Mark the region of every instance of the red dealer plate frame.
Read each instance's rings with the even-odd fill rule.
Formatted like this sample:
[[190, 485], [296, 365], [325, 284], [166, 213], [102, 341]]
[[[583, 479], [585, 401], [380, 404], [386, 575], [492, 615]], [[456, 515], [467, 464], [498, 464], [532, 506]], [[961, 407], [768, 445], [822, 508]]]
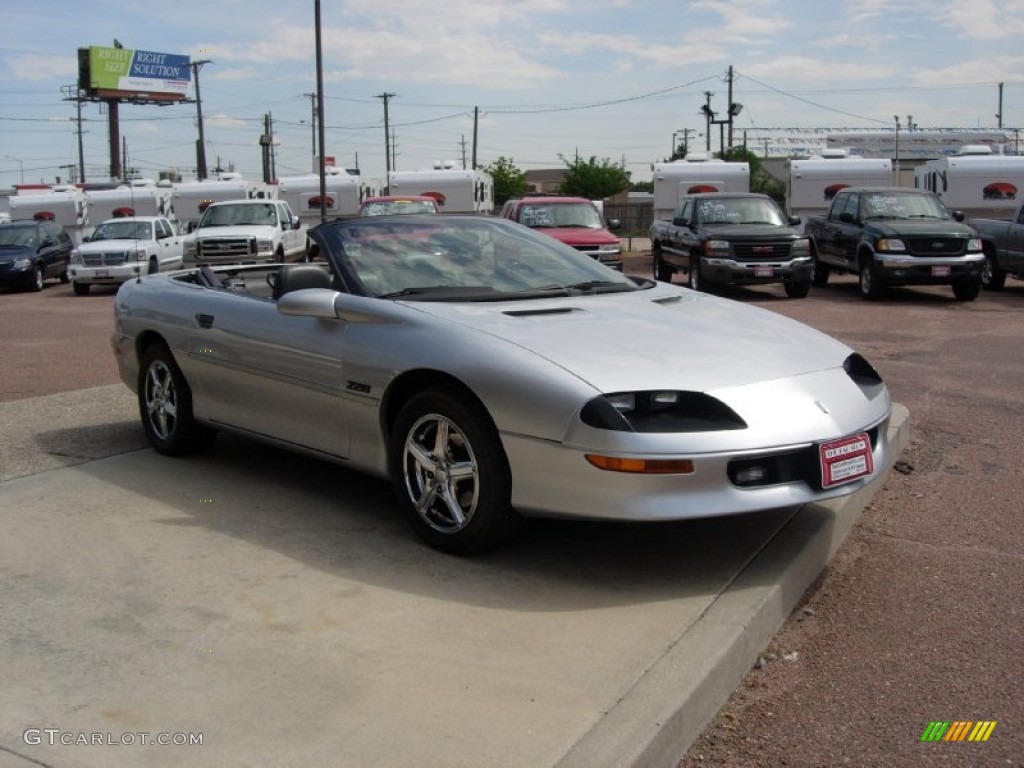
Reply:
[[873, 457], [870, 437], [865, 432], [852, 436], [820, 444], [819, 453], [821, 472], [821, 481], [823, 489], [829, 489], [871, 475], [873, 471]]
[[942, 265], [933, 265], [931, 268], [931, 273], [932, 277], [949, 277], [951, 274], [951, 267]]
[[754, 273], [755, 277], [774, 277], [774, 268], [770, 266], [761, 266], [759, 265], [754, 267]]

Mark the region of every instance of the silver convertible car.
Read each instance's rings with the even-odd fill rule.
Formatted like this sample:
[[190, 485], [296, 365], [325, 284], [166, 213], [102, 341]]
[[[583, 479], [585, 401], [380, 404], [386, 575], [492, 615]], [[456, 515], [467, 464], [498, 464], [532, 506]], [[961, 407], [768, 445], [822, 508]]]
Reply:
[[552, 516], [641, 521], [679, 520], [778, 508], [850, 493], [870, 482], [886, 464], [890, 395], [880, 376], [862, 356], [831, 337], [777, 314], [688, 289], [616, 272], [549, 237], [495, 216], [403, 216], [335, 220], [310, 231], [327, 263], [197, 268], [142, 277], [122, 285], [116, 298], [113, 345], [123, 381], [137, 393], [142, 423], [151, 445], [163, 454], [183, 454], [206, 449], [218, 431], [231, 430], [390, 479], [415, 530], [437, 549], [464, 554], [495, 546], [513, 532], [523, 516]]

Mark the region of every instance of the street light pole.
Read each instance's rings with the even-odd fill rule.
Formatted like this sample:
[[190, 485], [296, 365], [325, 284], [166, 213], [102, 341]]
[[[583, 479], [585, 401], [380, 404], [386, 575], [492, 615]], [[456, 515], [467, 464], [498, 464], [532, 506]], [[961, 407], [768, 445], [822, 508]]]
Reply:
[[895, 125], [895, 138], [894, 161], [895, 180], [897, 186], [899, 186], [900, 178], [899, 155], [899, 143], [900, 123], [900, 119], [898, 115], [894, 115]]

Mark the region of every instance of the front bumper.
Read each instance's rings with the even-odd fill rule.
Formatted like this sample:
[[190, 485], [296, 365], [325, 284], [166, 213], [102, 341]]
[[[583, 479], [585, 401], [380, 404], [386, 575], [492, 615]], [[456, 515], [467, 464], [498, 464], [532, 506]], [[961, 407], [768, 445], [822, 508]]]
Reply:
[[754, 284], [811, 281], [812, 261], [810, 256], [793, 258], [785, 261], [751, 262], [741, 262], [731, 258], [713, 257], [701, 257], [702, 270], [706, 281], [715, 283]]
[[69, 269], [69, 276], [75, 282], [85, 284], [95, 284], [108, 285], [119, 284], [148, 273], [148, 261], [134, 261], [122, 265], [97, 267], [82, 266], [73, 264]]
[[876, 253], [875, 260], [879, 279], [885, 284], [894, 285], [944, 285], [960, 281], [971, 281], [980, 280], [985, 259], [983, 253], [969, 254], [959, 257], [918, 257], [906, 255]]

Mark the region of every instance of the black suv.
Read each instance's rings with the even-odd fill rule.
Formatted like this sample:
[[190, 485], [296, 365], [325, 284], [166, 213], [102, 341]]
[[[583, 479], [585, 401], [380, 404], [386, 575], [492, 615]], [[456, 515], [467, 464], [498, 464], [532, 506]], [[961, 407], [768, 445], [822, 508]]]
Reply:
[[12, 286], [41, 291], [47, 278], [57, 278], [63, 283], [69, 282], [68, 270], [73, 245], [71, 239], [62, 226], [53, 221], [30, 219], [17, 219], [5, 224], [0, 224], [0, 286]]

